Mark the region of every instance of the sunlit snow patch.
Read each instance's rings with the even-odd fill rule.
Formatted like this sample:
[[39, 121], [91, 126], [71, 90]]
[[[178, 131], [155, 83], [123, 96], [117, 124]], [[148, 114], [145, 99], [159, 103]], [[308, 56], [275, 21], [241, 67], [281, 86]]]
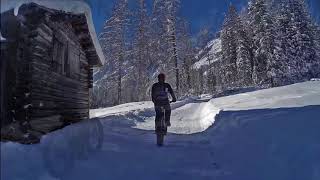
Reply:
[[153, 107], [153, 103], [149, 101], [145, 101], [147, 102], [136, 102], [124, 104], [112, 107], [97, 109], [90, 110], [90, 118], [94, 118], [99, 117], [99, 118], [107, 116], [116, 115], [124, 115], [130, 112], [139, 111], [143, 111], [149, 108], [151, 108]]
[[[193, 103], [189, 103], [177, 108], [173, 108], [171, 119], [171, 126], [168, 130], [168, 132], [178, 134], [192, 134], [202, 132], [209, 128], [214, 122], [216, 115], [221, 111], [215, 107], [213, 103], [209, 102], [195, 102]], [[137, 123], [135, 128], [139, 129], [148, 130], [154, 130], [154, 116], [146, 118], [144, 122], [137, 122]]]

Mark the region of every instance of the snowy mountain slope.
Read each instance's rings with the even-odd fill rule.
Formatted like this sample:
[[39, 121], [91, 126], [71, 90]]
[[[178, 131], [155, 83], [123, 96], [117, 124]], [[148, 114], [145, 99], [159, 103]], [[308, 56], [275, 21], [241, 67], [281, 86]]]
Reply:
[[199, 60], [194, 64], [194, 68], [196, 69], [200, 69], [203, 66], [208, 66], [209, 64], [208, 56], [209, 57], [211, 58], [211, 63], [217, 61], [221, 59], [221, 41], [218, 37], [218, 39], [213, 39], [215, 40], [210, 41], [204, 49], [200, 51], [196, 57]]
[[[1, 179], [49, 180], [58, 179], [78, 180], [95, 179], [128, 179], [133, 177], [140, 180], [149, 179], [157, 180], [166, 179], [206, 180], [210, 179], [229, 180], [290, 180], [294, 179], [305, 180], [318, 180], [320, 176], [320, 135], [319, 131], [320, 125], [320, 81], [313, 81], [282, 87], [214, 99], [190, 99], [173, 105], [172, 124], [171, 133], [166, 138], [166, 146], [162, 148], [155, 147], [155, 137], [152, 127], [154, 116], [152, 102], [141, 102], [128, 104], [105, 109], [93, 110], [91, 115], [96, 118], [89, 121], [74, 125], [48, 135], [44, 137], [39, 145], [25, 146], [12, 143], [1, 143]], [[102, 149], [91, 150], [99, 136], [103, 137]], [[103, 131], [97, 131], [96, 126], [103, 127]], [[199, 132], [207, 128], [207, 131]], [[210, 126], [214, 121], [214, 126]]]

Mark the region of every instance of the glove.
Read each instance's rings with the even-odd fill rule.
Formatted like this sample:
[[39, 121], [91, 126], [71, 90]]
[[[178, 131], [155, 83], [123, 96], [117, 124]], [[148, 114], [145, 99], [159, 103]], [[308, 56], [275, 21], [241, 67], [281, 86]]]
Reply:
[[176, 102], [177, 101], [176, 98], [173, 98], [171, 102]]

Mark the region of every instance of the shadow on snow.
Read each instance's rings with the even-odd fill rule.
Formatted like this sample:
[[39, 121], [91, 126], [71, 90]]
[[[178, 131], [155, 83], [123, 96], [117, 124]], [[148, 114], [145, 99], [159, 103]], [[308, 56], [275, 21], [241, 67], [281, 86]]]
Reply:
[[97, 118], [73, 125], [44, 137], [40, 145], [30, 146], [24, 146], [12, 144], [2, 144], [1, 151], [1, 164], [7, 164], [1, 167], [1, 179], [9, 179], [14, 180], [22, 177], [27, 180], [46, 179], [43, 177], [52, 177], [71, 180], [104, 179], [128, 179], [134, 177], [141, 180], [148, 179], [158, 180], [163, 179], [210, 179], [229, 180], [233, 179], [242, 180], [294, 180], [306, 179], [315, 180], [320, 178], [320, 123], [319, 119], [320, 113], [320, 106], [309, 106], [298, 108], [287, 108], [221, 112], [216, 117], [214, 125], [204, 132], [188, 135], [169, 134], [164, 148], [155, 147], [155, 136], [153, 131], [134, 129], [135, 121], [144, 121], [145, 116], [154, 117], [153, 109], [148, 109], [143, 112], [112, 116], [101, 119]]

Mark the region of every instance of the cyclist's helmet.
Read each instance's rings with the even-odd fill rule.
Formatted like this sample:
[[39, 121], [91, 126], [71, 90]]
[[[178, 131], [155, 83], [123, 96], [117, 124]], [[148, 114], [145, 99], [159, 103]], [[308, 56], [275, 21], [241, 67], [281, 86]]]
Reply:
[[166, 77], [164, 73], [161, 73], [158, 75], [158, 79], [165, 79]]

